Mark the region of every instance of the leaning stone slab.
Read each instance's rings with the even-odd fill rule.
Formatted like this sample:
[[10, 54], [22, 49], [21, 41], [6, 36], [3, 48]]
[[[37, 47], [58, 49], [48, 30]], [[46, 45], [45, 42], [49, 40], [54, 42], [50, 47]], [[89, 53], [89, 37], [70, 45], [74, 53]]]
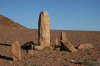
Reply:
[[78, 50], [69, 42], [61, 40], [61, 42], [69, 51], [74, 52]]
[[73, 45], [67, 38], [65, 33], [63, 31], [61, 34], [61, 42], [63, 45], [64, 46], [70, 51], [73, 52], [77, 51], [77, 50]]

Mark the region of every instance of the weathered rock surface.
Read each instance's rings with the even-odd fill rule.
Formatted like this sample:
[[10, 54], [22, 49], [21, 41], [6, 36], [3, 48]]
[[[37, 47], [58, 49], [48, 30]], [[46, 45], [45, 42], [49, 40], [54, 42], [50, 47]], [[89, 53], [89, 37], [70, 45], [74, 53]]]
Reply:
[[55, 42], [55, 44], [53, 44], [53, 48], [54, 50], [58, 50], [59, 52], [60, 48], [61, 44], [60, 44], [58, 39], [56, 37]]
[[38, 27], [38, 41], [40, 45], [41, 46], [45, 48], [46, 47], [50, 47], [50, 23], [48, 13], [45, 11], [44, 11], [40, 13]]
[[43, 50], [45, 48], [42, 46], [35, 46], [35, 50]]
[[66, 41], [68, 41], [67, 37], [65, 33], [66, 32], [61, 32], [61, 36], [60, 39]]
[[83, 44], [79, 44], [81, 45], [77, 48], [80, 49], [90, 49], [95, 47], [90, 43], [85, 43]]
[[77, 50], [73, 45], [67, 38], [65, 33], [63, 31], [61, 34], [61, 44], [64, 44], [62, 45], [70, 51], [73, 52], [77, 51]]
[[21, 60], [22, 59], [21, 54], [21, 49], [20, 45], [18, 41], [15, 41], [12, 45], [12, 52], [13, 56], [12, 54], [13, 58], [14, 61]]

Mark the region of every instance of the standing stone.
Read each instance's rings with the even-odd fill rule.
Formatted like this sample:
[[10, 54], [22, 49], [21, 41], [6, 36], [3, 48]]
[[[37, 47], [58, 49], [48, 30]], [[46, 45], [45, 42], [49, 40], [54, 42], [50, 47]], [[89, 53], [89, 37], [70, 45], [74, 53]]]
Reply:
[[65, 33], [66, 32], [61, 32], [61, 36], [60, 39], [66, 41], [68, 41], [67, 37]]
[[38, 25], [38, 41], [41, 47], [41, 48], [50, 47], [50, 27], [49, 29], [50, 25], [49, 27], [50, 23], [50, 22], [48, 14], [46, 11], [44, 11], [40, 13]]
[[61, 42], [65, 48], [66, 47], [69, 51], [74, 52], [78, 50], [73, 46], [73, 45], [67, 38], [65, 32], [62, 32], [61, 35]]
[[15, 41], [12, 45], [12, 52], [13, 56], [12, 54], [13, 58], [14, 61], [21, 60], [21, 50], [20, 45], [18, 41]]

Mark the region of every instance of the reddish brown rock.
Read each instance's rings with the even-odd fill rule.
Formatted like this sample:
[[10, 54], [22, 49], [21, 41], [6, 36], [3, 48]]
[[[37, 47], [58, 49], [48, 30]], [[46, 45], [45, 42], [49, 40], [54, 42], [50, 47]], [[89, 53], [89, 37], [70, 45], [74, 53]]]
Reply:
[[34, 54], [34, 50], [28, 50], [28, 54], [31, 54], [29, 55]]
[[45, 47], [50, 47], [50, 23], [49, 25], [50, 22], [48, 14], [46, 11], [44, 11], [40, 13], [38, 27], [38, 41], [40, 45], [40, 46]]
[[66, 41], [68, 41], [67, 37], [65, 33], [66, 32], [61, 32], [61, 36], [60, 39]]
[[42, 46], [35, 46], [35, 50], [41, 50], [45, 48]]
[[73, 46], [73, 45], [67, 38], [65, 32], [62, 32], [61, 35], [61, 45], [62, 43], [64, 47], [65, 46], [69, 51], [74, 52], [78, 50]]
[[79, 44], [81, 45], [77, 48], [80, 49], [90, 49], [95, 47], [90, 43], [85, 43], [83, 44]]
[[53, 51], [54, 50], [60, 50], [60, 46], [59, 41], [56, 37], [55, 42], [55, 44], [52, 44]]
[[12, 52], [13, 56], [12, 54], [13, 58], [14, 61], [21, 60], [21, 49], [20, 45], [18, 41], [15, 41], [12, 45]]

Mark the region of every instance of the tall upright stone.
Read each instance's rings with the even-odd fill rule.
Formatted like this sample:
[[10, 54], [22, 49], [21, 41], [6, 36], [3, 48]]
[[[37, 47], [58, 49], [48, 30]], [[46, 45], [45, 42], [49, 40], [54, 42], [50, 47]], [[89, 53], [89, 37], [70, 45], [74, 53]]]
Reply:
[[11, 49], [13, 58], [14, 61], [21, 60], [21, 49], [20, 45], [18, 41], [14, 41], [16, 42], [12, 43], [12, 49], [11, 47], [12, 51]]
[[67, 37], [65, 33], [66, 32], [61, 32], [61, 36], [60, 39], [66, 41], [68, 41]]
[[49, 17], [47, 11], [42, 11], [40, 14], [39, 18], [38, 27], [38, 41], [41, 47], [50, 47], [50, 22]]

